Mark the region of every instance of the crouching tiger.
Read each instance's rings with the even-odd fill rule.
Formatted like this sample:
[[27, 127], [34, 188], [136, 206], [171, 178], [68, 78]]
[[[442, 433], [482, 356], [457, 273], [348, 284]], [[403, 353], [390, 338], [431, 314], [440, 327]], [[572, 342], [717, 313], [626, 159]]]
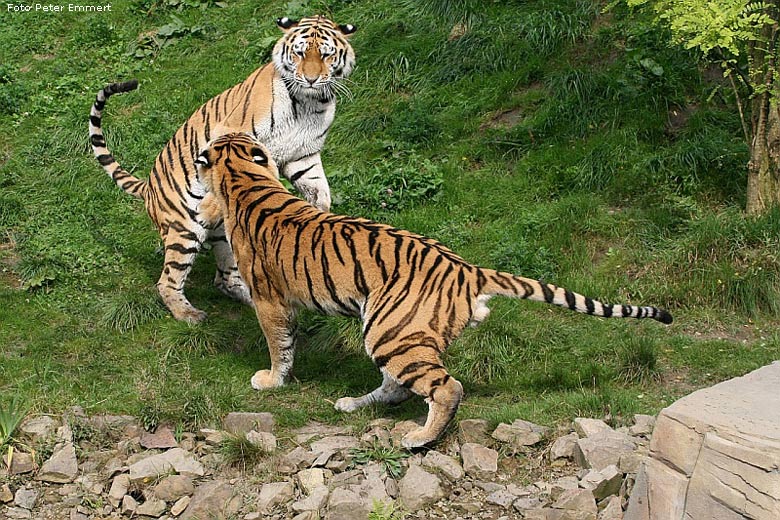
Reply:
[[279, 181], [278, 171], [264, 146], [246, 134], [231, 134], [213, 140], [196, 159], [198, 174], [207, 192], [200, 211], [204, 226], [224, 225], [242, 277], [248, 284], [270, 352], [271, 369], [257, 371], [250, 382], [255, 389], [271, 388], [284, 384], [292, 368], [294, 351], [292, 324], [297, 308], [306, 307], [330, 314], [358, 316], [362, 319], [365, 349], [383, 374], [382, 386], [359, 398], [343, 397], [336, 402], [336, 409], [349, 412], [374, 402], [398, 403], [417, 393], [427, 399], [429, 410], [425, 426], [406, 435], [401, 443], [408, 448], [423, 446], [437, 439], [454, 416], [463, 394], [462, 385], [443, 368], [440, 355], [468, 324], [476, 325], [489, 315], [487, 302], [494, 294], [538, 301], [597, 316], [651, 318], [667, 324], [673, 321], [669, 313], [659, 308], [606, 304], [556, 286], [470, 264], [437, 241], [368, 220], [337, 215], [322, 211], [289, 193]]

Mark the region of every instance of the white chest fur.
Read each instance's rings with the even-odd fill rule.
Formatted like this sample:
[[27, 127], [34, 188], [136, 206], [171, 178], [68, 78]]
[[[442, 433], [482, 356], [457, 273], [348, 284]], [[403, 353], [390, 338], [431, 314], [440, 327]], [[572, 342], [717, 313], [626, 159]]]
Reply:
[[313, 96], [300, 100], [291, 98], [282, 80], [276, 77], [273, 82], [273, 98], [270, 117], [255, 122], [255, 132], [258, 139], [268, 147], [280, 170], [288, 163], [319, 152], [323, 146], [327, 133], [335, 114], [335, 99], [323, 102]]

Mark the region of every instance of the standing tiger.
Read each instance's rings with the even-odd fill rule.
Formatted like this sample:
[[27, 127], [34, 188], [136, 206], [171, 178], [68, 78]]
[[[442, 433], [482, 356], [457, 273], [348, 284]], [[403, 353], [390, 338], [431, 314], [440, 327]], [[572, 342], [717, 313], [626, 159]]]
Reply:
[[175, 318], [193, 323], [205, 320], [206, 314], [192, 306], [184, 294], [184, 285], [197, 253], [206, 239], [213, 244], [217, 267], [214, 283], [222, 292], [240, 301], [251, 304], [249, 292], [240, 277], [223, 229], [207, 230], [198, 224], [199, 205], [203, 197], [203, 189], [196, 177], [194, 159], [200, 149], [211, 139], [231, 131], [249, 132], [266, 144], [282, 173], [306, 199], [319, 208], [329, 210], [331, 200], [329, 188], [320, 159], [320, 152], [335, 114], [335, 94], [355, 66], [354, 52], [347, 39], [356, 29], [351, 25], [337, 25], [320, 15], [295, 21], [283, 17], [276, 22], [284, 33], [272, 50], [272, 62], [257, 70], [245, 80], [206, 102], [179, 128], [157, 157], [148, 180], [141, 180], [124, 170], [109, 151], [101, 127], [102, 110], [108, 97], [114, 94], [134, 90], [138, 84], [136, 80], [108, 85], [98, 93], [90, 115], [90, 139], [95, 157], [122, 190], [144, 200], [147, 212], [158, 229], [165, 246], [164, 268], [157, 285], [160, 296]]
[[205, 226], [224, 225], [243, 279], [247, 281], [270, 352], [271, 369], [257, 371], [250, 381], [255, 390], [282, 386], [292, 369], [294, 350], [292, 324], [297, 308], [305, 307], [329, 314], [359, 316], [362, 320], [365, 349], [384, 375], [381, 387], [359, 398], [344, 397], [335, 402], [336, 409], [349, 412], [374, 402], [399, 403], [414, 393], [425, 397], [430, 407], [425, 426], [406, 435], [401, 443], [409, 449], [436, 441], [454, 415], [464, 392], [460, 383], [449, 375], [441, 363], [441, 354], [468, 324], [476, 326], [489, 315], [488, 301], [494, 294], [538, 301], [597, 316], [651, 318], [667, 324], [672, 322], [671, 314], [659, 308], [624, 305], [608, 305], [553, 285], [472, 265], [435, 240], [364, 219], [336, 215], [321, 210], [290, 194], [279, 181], [279, 174], [270, 153], [248, 134], [229, 134], [212, 141], [196, 160], [198, 175], [207, 192], [201, 217]]

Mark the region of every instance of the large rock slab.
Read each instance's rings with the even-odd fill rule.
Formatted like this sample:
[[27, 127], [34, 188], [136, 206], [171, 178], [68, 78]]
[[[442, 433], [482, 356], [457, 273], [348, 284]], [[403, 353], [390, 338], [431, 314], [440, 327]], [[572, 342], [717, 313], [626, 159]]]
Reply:
[[223, 481], [216, 480], [201, 485], [197, 489], [189, 504], [180, 518], [183, 520], [199, 520], [215, 518], [228, 518], [237, 514], [242, 504], [242, 499], [237, 494], [233, 487]]
[[427, 472], [417, 465], [411, 465], [406, 474], [399, 483], [400, 494], [400, 498], [405, 507], [411, 511], [415, 511], [429, 507], [438, 500], [444, 497], [444, 491], [441, 486], [441, 480], [436, 476]]
[[275, 425], [275, 421], [272, 414], [265, 412], [254, 413], [246, 412], [231, 412], [223, 419], [223, 426], [226, 431], [235, 434], [245, 434], [250, 431], [254, 430], [260, 432], [265, 432], [272, 433]]
[[676, 402], [661, 412], [654, 428], [649, 457], [642, 466], [625, 516], [625, 520], [643, 520], [656, 517], [671, 520], [726, 520], [748, 518], [759, 520], [775, 520], [780, 518], [780, 396], [780, 361], [748, 374], [696, 392]]
[[147, 457], [134, 463], [129, 466], [129, 477], [132, 482], [150, 482], [157, 479], [162, 476], [174, 472], [195, 477], [199, 477], [205, 475], [205, 470], [203, 466], [192, 454], [181, 448], [173, 448], [163, 453]]
[[68, 442], [63, 445], [59, 445], [50, 458], [42, 466], [36, 478], [39, 480], [54, 483], [68, 483], [73, 481], [78, 474], [78, 465], [74, 445], [72, 442]]

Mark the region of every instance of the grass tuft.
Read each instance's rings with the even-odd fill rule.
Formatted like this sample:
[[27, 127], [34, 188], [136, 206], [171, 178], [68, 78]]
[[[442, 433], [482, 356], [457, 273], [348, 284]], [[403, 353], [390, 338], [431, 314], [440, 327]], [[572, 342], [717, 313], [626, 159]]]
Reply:
[[129, 291], [124, 291], [113, 294], [103, 301], [103, 311], [100, 321], [100, 325], [123, 333], [134, 330], [144, 324], [164, 317], [167, 312], [156, 293], [150, 290], [141, 292]]
[[661, 376], [661, 371], [658, 362], [658, 358], [657, 349], [654, 341], [647, 338], [639, 337], [631, 339], [628, 343], [618, 354], [619, 361], [618, 372], [618, 378], [625, 383], [636, 384], [646, 384], [659, 381]]
[[221, 457], [224, 464], [238, 468], [244, 471], [253, 467], [268, 455], [261, 447], [249, 441], [245, 435], [237, 435], [227, 434], [218, 447], [217, 451]]

